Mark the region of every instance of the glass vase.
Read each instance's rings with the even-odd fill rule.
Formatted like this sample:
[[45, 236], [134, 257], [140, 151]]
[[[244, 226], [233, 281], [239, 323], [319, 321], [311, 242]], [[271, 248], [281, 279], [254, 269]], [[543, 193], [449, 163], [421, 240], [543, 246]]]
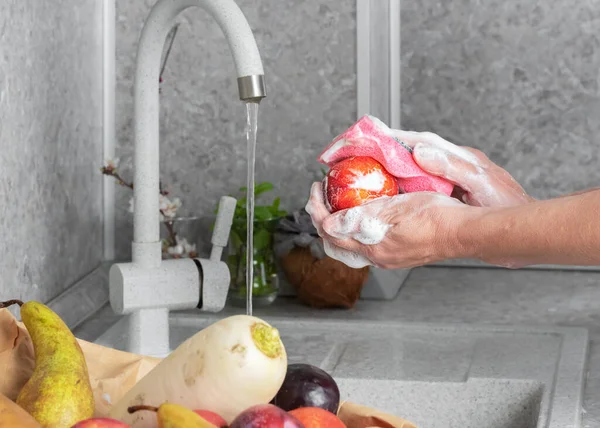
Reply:
[[[252, 296], [253, 306], [268, 306], [276, 299], [279, 289], [279, 281], [273, 244], [274, 234], [278, 219], [264, 221], [255, 219], [254, 226], [253, 253], [253, 273]], [[246, 281], [246, 256], [247, 250], [246, 219], [234, 219], [231, 229], [227, 250], [226, 261], [230, 271], [231, 279], [228, 298], [231, 304], [237, 307], [245, 307], [247, 294]]]

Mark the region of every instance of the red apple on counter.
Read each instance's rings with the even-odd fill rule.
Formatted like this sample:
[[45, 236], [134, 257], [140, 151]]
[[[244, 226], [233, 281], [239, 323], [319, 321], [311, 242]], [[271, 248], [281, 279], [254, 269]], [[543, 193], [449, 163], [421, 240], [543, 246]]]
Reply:
[[219, 428], [227, 428], [227, 422], [219, 415], [213, 412], [206, 410], [194, 410], [194, 412], [206, 420], [214, 425]]
[[304, 425], [293, 416], [279, 408], [271, 404], [258, 404], [247, 409], [238, 415], [231, 424], [229, 428], [305, 428]]
[[324, 194], [328, 209], [331, 213], [361, 205], [367, 202], [383, 196], [393, 196], [399, 194], [399, 188], [396, 178], [385, 169], [382, 164], [370, 157], [364, 156], [347, 158], [332, 166], [323, 180]]
[[129, 425], [117, 420], [109, 418], [92, 418], [83, 420], [75, 424], [70, 428], [131, 428]]

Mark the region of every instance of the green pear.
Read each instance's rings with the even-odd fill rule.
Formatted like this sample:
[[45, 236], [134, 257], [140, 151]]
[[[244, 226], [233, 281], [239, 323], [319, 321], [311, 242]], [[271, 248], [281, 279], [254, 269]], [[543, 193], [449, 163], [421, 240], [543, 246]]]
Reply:
[[35, 353], [35, 367], [31, 376], [18, 395], [16, 403], [24, 409], [44, 428], [69, 428], [78, 422], [92, 417], [95, 409], [93, 393], [90, 383], [87, 365], [82, 351], [75, 337], [59, 316], [44, 304], [34, 301], [24, 302], [17, 300], [0, 303], [0, 309], [17, 303], [21, 308], [21, 318], [31, 337]]

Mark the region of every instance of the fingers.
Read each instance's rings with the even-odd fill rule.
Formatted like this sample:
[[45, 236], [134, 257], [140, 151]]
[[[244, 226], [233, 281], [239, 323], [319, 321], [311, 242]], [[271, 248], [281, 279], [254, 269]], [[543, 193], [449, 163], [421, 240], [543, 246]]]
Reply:
[[367, 266], [372, 263], [368, 259], [359, 254], [361, 244], [340, 234], [336, 237], [331, 235], [324, 230], [323, 223], [332, 216], [326, 206], [323, 193], [322, 183], [316, 181], [312, 186], [309, 200], [304, 208], [311, 217], [314, 226], [317, 230], [318, 234], [323, 238], [325, 251], [327, 255], [350, 266], [355, 268]]
[[407, 145], [412, 148], [419, 142], [422, 140], [419, 136], [420, 132], [402, 130], [394, 129], [390, 129], [392, 136], [400, 140]]
[[391, 130], [393, 136], [405, 143], [412, 148], [415, 149], [417, 145], [421, 144], [424, 146], [436, 148], [452, 154], [456, 157], [476, 165], [482, 164], [481, 152], [475, 149], [458, 146], [448, 141], [436, 134], [431, 132], [419, 132], [400, 130]]
[[362, 247], [365, 243], [355, 238], [360, 234], [360, 215], [356, 211], [349, 210], [331, 215], [324, 219], [321, 225], [322, 229], [322, 237], [335, 246], [348, 251], [356, 253], [360, 253], [364, 251]]
[[316, 182], [312, 184], [309, 200], [304, 208], [311, 217], [314, 226], [319, 234], [321, 235], [322, 228], [321, 225], [323, 221], [330, 213], [326, 207], [323, 192], [322, 182]]
[[414, 147], [413, 157], [418, 165], [426, 171], [434, 175], [442, 177], [467, 191], [473, 191], [479, 181], [483, 179], [485, 172], [478, 162], [475, 163], [458, 155], [454, 152], [447, 151], [443, 148], [423, 143], [419, 143]]
[[[351, 239], [365, 245], [375, 245], [381, 242], [391, 226], [386, 221], [384, 217], [389, 217], [381, 212], [387, 207], [391, 207], [393, 202], [391, 197], [382, 197], [363, 205], [336, 213], [328, 217], [324, 220], [322, 225], [324, 232], [334, 238], [341, 240]], [[401, 199], [404, 195], [398, 195]]]

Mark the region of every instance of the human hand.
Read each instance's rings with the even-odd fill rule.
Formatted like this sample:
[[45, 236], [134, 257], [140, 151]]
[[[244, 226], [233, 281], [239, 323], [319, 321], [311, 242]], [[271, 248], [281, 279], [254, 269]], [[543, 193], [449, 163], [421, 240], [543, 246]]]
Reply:
[[421, 192], [397, 195], [392, 197], [382, 197], [362, 205], [330, 214], [324, 202], [322, 183], [317, 182], [312, 185], [310, 198], [305, 208], [311, 216], [313, 223], [319, 234], [323, 239], [325, 252], [330, 257], [340, 261], [353, 268], [360, 268], [371, 265], [386, 269], [401, 268], [409, 268], [460, 256], [461, 249], [457, 237], [459, 229], [469, 220], [475, 209], [441, 193]]
[[469, 205], [488, 207], [521, 205], [534, 201], [514, 179], [509, 173], [494, 163], [483, 153], [476, 149], [454, 145], [436, 134], [429, 132], [418, 132], [398, 130], [392, 130], [394, 136], [413, 148], [413, 157], [416, 163], [424, 170], [433, 175], [443, 177], [457, 186], [453, 195]]

